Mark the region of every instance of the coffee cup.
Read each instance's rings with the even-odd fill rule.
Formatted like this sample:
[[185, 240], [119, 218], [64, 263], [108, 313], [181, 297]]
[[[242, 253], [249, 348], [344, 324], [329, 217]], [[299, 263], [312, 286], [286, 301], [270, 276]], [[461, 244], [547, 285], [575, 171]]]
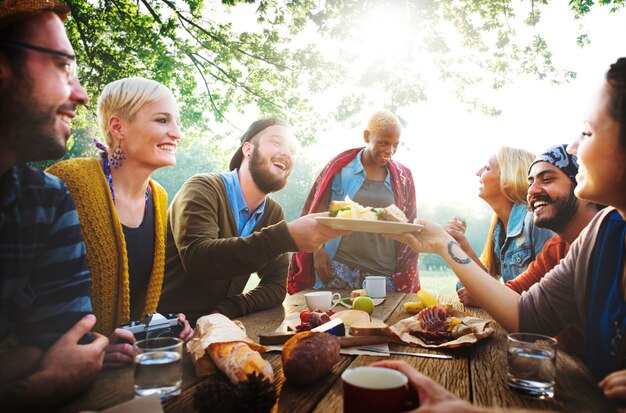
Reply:
[[389, 413], [403, 411], [409, 395], [408, 378], [402, 372], [392, 369], [382, 367], [362, 366], [364, 367], [349, 368], [342, 374], [344, 403], [344, 413], [361, 413], [366, 412]]
[[367, 289], [367, 295], [372, 298], [386, 298], [386, 276], [367, 276], [362, 284], [363, 289]]
[[316, 292], [305, 293], [305, 301], [308, 308], [312, 311], [316, 309], [323, 311], [327, 311], [334, 307], [339, 300], [341, 299], [341, 295], [338, 293], [333, 293], [329, 291], [316, 291]]

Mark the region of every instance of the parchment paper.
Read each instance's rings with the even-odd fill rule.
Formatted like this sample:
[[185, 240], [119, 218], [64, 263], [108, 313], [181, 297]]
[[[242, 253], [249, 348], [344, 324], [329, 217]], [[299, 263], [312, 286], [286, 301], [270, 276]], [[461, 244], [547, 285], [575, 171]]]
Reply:
[[495, 332], [489, 325], [489, 320], [482, 319], [466, 315], [462, 311], [452, 310], [452, 315], [460, 319], [465, 324], [473, 328], [475, 333], [462, 336], [460, 338], [439, 344], [427, 344], [419, 338], [409, 333], [409, 331], [419, 329], [417, 315], [404, 319], [389, 328], [401, 342], [408, 344], [429, 348], [454, 348], [471, 345], [476, 342], [491, 335]]

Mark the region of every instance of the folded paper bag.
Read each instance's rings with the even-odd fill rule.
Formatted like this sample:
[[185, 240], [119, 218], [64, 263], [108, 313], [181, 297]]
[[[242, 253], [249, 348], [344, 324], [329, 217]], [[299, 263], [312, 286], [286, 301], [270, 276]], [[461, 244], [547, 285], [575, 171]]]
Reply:
[[[254, 342], [247, 337], [243, 324], [238, 321], [233, 321], [221, 314], [216, 313], [199, 318], [196, 323], [196, 327], [193, 338], [187, 344], [187, 349], [190, 354], [195, 367], [197, 376], [205, 376], [215, 374], [218, 370], [214, 362], [209, 355], [209, 347], [212, 346], [213, 352], [224, 347], [217, 345], [226, 343], [233, 344], [240, 343], [244, 343], [252, 350], [260, 352], [265, 352], [266, 348]], [[240, 346], [230, 346], [229, 351], [225, 353], [236, 362], [239, 357], [237, 350], [241, 350]], [[225, 373], [229, 375], [231, 369], [226, 369]], [[231, 360], [224, 360], [225, 364], [229, 364]], [[223, 371], [225, 366], [219, 367]], [[272, 375], [269, 371], [267, 375]]]

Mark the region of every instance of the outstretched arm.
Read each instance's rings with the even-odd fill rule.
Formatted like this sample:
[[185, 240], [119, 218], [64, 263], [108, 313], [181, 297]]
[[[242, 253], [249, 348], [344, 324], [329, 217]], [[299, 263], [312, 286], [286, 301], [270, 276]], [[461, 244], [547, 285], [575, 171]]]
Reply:
[[387, 237], [406, 243], [417, 252], [435, 253], [441, 256], [448, 264], [478, 304], [482, 307], [498, 322], [507, 330], [512, 332], [519, 331], [519, 306], [520, 296], [512, 290], [508, 288], [492, 277], [475, 263], [453, 238], [440, 225], [428, 220], [421, 219], [415, 222], [425, 227], [419, 232], [399, 235], [386, 234]]
[[478, 256], [471, 246], [465, 234], [467, 226], [466, 221], [462, 218], [454, 216], [448, 222], [444, 227], [447, 233], [451, 235], [467, 255], [478, 265], [482, 268], [485, 268]]

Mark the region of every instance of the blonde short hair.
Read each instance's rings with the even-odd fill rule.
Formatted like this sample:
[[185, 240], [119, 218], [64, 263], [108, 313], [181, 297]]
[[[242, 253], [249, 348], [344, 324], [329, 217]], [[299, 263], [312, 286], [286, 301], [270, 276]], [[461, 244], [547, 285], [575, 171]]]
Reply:
[[366, 130], [370, 132], [370, 134], [375, 135], [378, 131], [392, 127], [397, 128], [400, 132], [401, 126], [399, 120], [394, 114], [388, 111], [382, 110], [374, 113], [369, 119], [367, 123]]
[[98, 120], [102, 133], [109, 148], [113, 146], [113, 138], [108, 125], [109, 119], [113, 116], [118, 116], [129, 122], [132, 122], [136, 114], [143, 106], [173, 95], [167, 87], [156, 81], [140, 77], [131, 77], [117, 80], [110, 83], [105, 86], [98, 100], [98, 107], [97, 112]]
[[517, 203], [527, 203], [528, 179], [528, 170], [535, 158], [534, 154], [525, 150], [502, 146], [495, 155], [500, 173], [500, 185], [502, 193], [511, 201]]

